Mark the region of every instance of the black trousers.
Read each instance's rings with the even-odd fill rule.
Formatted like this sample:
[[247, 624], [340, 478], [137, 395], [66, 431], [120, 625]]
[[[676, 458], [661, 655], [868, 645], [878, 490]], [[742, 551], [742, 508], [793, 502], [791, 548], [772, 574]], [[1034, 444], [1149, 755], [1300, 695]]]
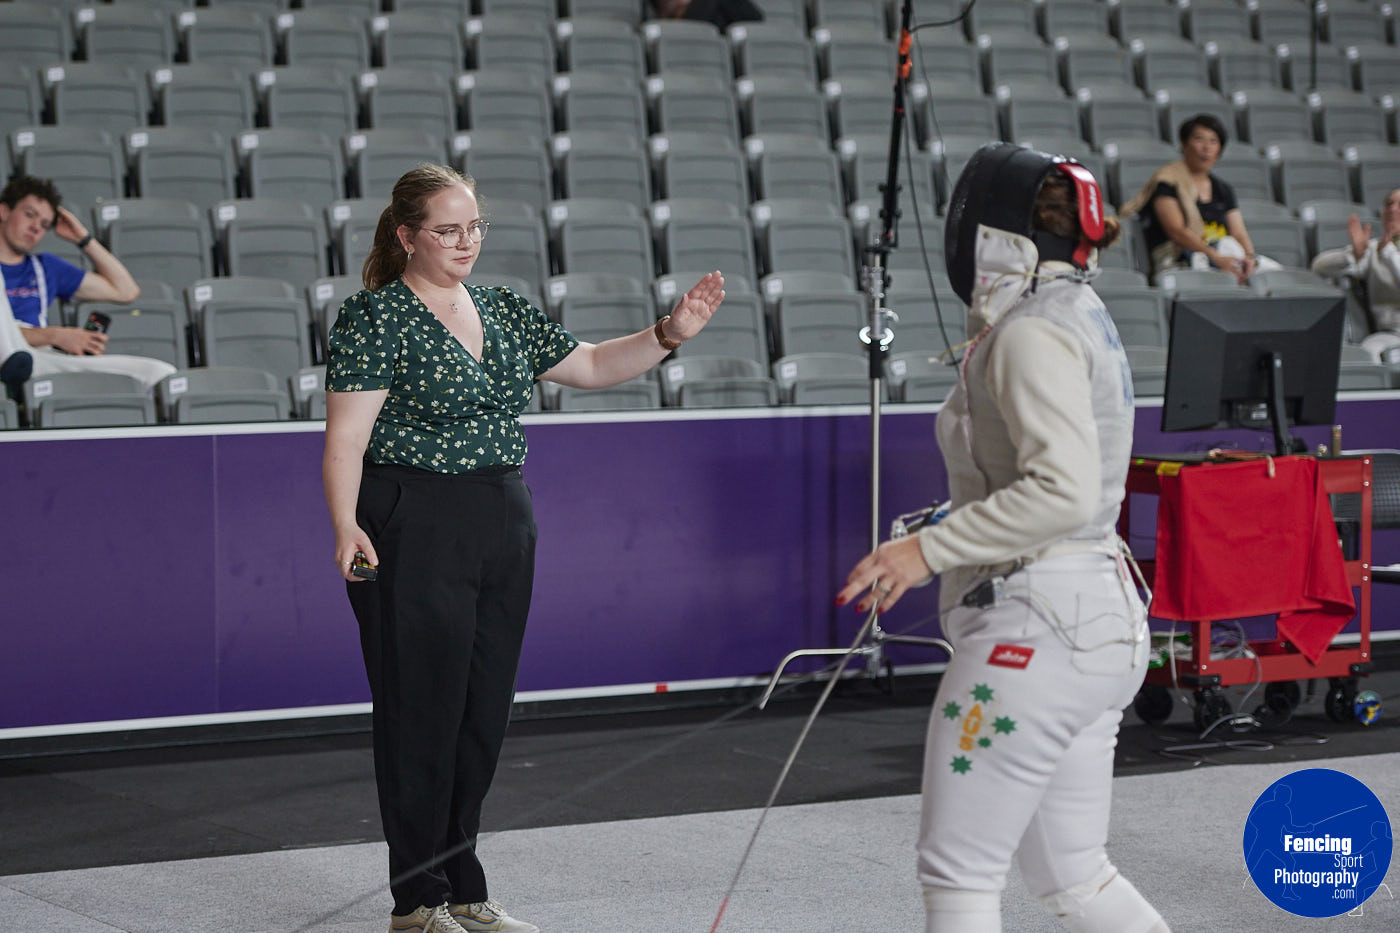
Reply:
[[530, 497], [518, 468], [495, 468], [468, 474], [442, 474], [402, 467], [365, 464], [356, 517], [373, 542], [380, 562], [377, 580], [346, 585], [357, 620], [373, 704], [373, 746], [381, 815], [389, 852], [394, 914], [406, 914], [421, 906], [484, 901], [487, 896], [485, 876], [475, 850], [483, 799], [492, 781], [508, 721], [532, 588], [536, 533]]

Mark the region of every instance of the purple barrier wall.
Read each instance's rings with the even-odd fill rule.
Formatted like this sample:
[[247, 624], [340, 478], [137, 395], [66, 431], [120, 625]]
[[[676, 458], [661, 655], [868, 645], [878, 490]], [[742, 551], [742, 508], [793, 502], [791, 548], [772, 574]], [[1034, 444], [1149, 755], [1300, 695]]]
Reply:
[[[0, 656], [0, 728], [359, 703], [368, 700], [355, 628], [333, 560], [319, 477], [321, 433], [312, 427], [258, 433], [120, 432], [6, 436], [0, 447], [0, 514], [9, 540], [0, 613], [7, 648]], [[839, 582], [868, 545], [868, 419], [863, 415], [789, 414], [779, 417], [687, 417], [583, 423], [556, 417], [536, 418], [528, 429], [531, 451], [526, 470], [541, 531], [536, 592], [519, 685], [522, 691], [737, 677], [767, 673], [791, 649], [848, 643], [861, 619], [830, 604]], [[947, 493], [928, 410], [891, 409], [883, 418], [882, 523]], [[1392, 399], [1345, 401], [1338, 408], [1348, 447], [1394, 446], [1400, 410]], [[1138, 451], [1193, 450], [1205, 437], [1156, 433], [1160, 408], [1138, 410]], [[893, 632], [932, 618], [937, 587], [911, 593], [884, 623]], [[1375, 628], [1400, 628], [1395, 600], [1378, 592]], [[908, 650], [892, 654], [901, 664], [942, 658]], [[1240, 446], [1258, 447], [1260, 435], [1239, 433]], [[1312, 444], [1325, 439], [1326, 429], [1303, 430]]]

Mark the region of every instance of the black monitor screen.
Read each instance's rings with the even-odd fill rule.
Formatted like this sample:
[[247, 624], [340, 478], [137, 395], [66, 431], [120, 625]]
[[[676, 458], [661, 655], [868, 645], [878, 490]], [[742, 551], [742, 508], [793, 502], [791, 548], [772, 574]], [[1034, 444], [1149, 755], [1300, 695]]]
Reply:
[[[1345, 308], [1342, 297], [1248, 297], [1180, 299], [1175, 303], [1170, 338], [1161, 430], [1178, 431], [1238, 428], [1285, 431], [1288, 425], [1330, 424], [1334, 416]], [[1273, 359], [1281, 362], [1283, 425], [1273, 426], [1269, 404]]]

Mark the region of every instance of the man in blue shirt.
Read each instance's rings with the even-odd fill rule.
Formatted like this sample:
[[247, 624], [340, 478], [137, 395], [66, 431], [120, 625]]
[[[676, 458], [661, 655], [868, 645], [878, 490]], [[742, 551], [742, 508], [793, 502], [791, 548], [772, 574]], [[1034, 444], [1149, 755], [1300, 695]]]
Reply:
[[[55, 298], [122, 303], [134, 302], [141, 292], [126, 267], [94, 238], [73, 213], [60, 206], [60, 196], [51, 181], [21, 175], [10, 181], [0, 193], [0, 265], [5, 287], [0, 296], [0, 380], [11, 386], [22, 384], [28, 377], [75, 371], [106, 372], [132, 376], [149, 388], [175, 370], [170, 364], [146, 357], [105, 355], [107, 337], [104, 333], [48, 324], [48, 307]], [[92, 271], [85, 271], [52, 254], [34, 252], [48, 231], [75, 244], [92, 263]]]

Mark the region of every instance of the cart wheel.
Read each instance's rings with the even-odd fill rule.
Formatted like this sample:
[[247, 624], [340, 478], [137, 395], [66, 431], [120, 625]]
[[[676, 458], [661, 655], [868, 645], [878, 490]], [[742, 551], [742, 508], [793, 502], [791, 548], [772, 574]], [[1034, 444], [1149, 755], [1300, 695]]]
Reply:
[[1161, 685], [1146, 684], [1138, 692], [1133, 702], [1133, 710], [1143, 722], [1150, 725], [1159, 725], [1168, 719], [1173, 709], [1173, 700], [1169, 690]]
[[1264, 694], [1264, 702], [1256, 708], [1253, 714], [1262, 726], [1271, 728], [1281, 726], [1290, 720], [1294, 711], [1301, 701], [1301, 689], [1295, 681], [1281, 681], [1266, 684]]
[[1196, 691], [1193, 719], [1197, 732], [1205, 732], [1208, 727], [1231, 714], [1233, 710], [1229, 700], [1214, 688], [1208, 688]]
[[1356, 721], [1356, 715], [1354, 706], [1357, 696], [1355, 682], [1349, 679], [1331, 678], [1328, 692], [1324, 699], [1324, 709], [1329, 719], [1339, 724], [1343, 724]]
[[1356, 695], [1353, 704], [1353, 709], [1356, 720], [1363, 726], [1368, 726], [1374, 723], [1380, 716], [1383, 704], [1381, 698], [1375, 691], [1365, 690]]

